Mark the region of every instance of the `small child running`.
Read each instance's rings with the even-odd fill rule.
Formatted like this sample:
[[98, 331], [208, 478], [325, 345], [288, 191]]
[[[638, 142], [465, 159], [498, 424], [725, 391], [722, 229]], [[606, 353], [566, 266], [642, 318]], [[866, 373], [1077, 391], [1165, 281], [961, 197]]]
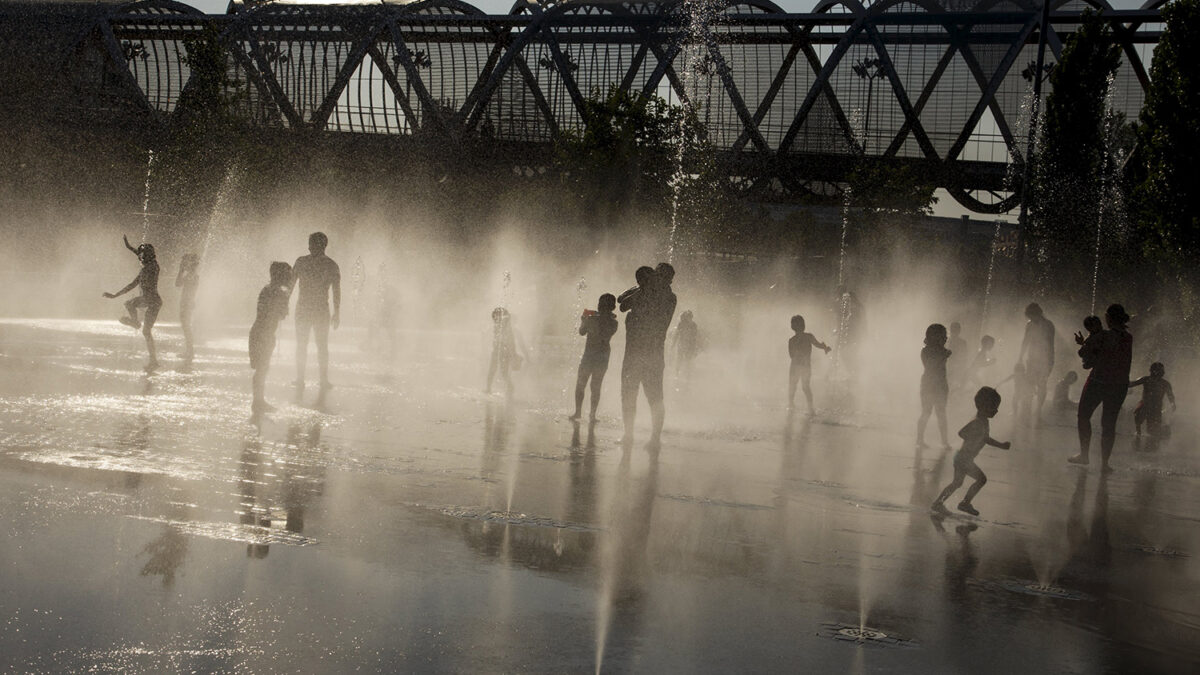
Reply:
[[1165, 366], [1159, 362], [1151, 363], [1149, 376], [1140, 378], [1130, 383], [1129, 387], [1143, 386], [1143, 395], [1134, 412], [1136, 435], [1141, 436], [1143, 422], [1146, 426], [1148, 435], [1153, 436], [1159, 436], [1161, 432], [1163, 403], [1164, 397], [1169, 398], [1171, 403], [1173, 412], [1177, 409], [1175, 397], [1170, 382], [1165, 379]]
[[[135, 248], [129, 243], [127, 236], [123, 238], [125, 246], [138, 257], [142, 267], [138, 275], [125, 287], [115, 293], [103, 292], [103, 297], [111, 299], [118, 297], [140, 286], [141, 295], [126, 302], [125, 306], [129, 316], [122, 316], [119, 320], [122, 324], [141, 330], [146, 341], [149, 357], [145, 370], [150, 373], [159, 367], [153, 333], [153, 328], [162, 304], [162, 299], [158, 292], [159, 266], [157, 262], [154, 247], [148, 243], [144, 243]], [[145, 308], [144, 320], [139, 320], [138, 308]]]
[[249, 348], [250, 366], [255, 371], [252, 379], [253, 393], [252, 414], [256, 416], [274, 411], [273, 407], [265, 401], [265, 383], [276, 341], [276, 332], [279, 324], [287, 315], [293, 275], [292, 267], [284, 262], [272, 262], [270, 266], [270, 283], [262, 288], [258, 297], [256, 317], [249, 334]]
[[989, 419], [997, 414], [1002, 396], [994, 389], [986, 386], [979, 389], [974, 398], [977, 411], [976, 417], [959, 431], [959, 436], [963, 439], [963, 443], [953, 459], [954, 475], [952, 482], [942, 491], [932, 505], [933, 510], [943, 513], [947, 512], [944, 502], [963, 484], [965, 477], [971, 477], [975, 481], [957, 507], [961, 511], [978, 517], [979, 513], [970, 503], [987, 481], [987, 477], [975, 463], [975, 459], [985, 444], [1007, 450], [1012, 446], [1009, 442], [999, 442], [990, 437]]
[[943, 447], [949, 448], [947, 435], [946, 410], [949, 390], [947, 376], [947, 362], [952, 353], [945, 346], [948, 338], [946, 327], [941, 324], [932, 324], [927, 327], [923, 348], [920, 354], [924, 368], [920, 385], [921, 412], [917, 425], [917, 446], [925, 447], [924, 439], [926, 426], [931, 414], [936, 414], [939, 431]]
[[791, 327], [795, 334], [788, 340], [788, 349], [791, 361], [789, 379], [788, 408], [794, 407], [794, 399], [798, 381], [801, 386], [806, 399], [808, 412], [811, 416], [814, 412], [813, 397], [811, 387], [811, 353], [814, 346], [822, 350], [827, 354], [831, 351], [831, 347], [820, 341], [813, 334], [805, 332], [806, 322], [802, 315], [796, 315], [791, 318]]
[[618, 325], [614, 312], [616, 305], [616, 297], [606, 292], [598, 298], [598, 311], [585, 310], [580, 323], [579, 334], [586, 337], [585, 349], [578, 368], [575, 395], [575, 412], [569, 419], [579, 421], [586, 387], [590, 378], [591, 387], [590, 416], [591, 421], [595, 421], [603, 380], [609, 364], [610, 352], [610, 339], [616, 333]]

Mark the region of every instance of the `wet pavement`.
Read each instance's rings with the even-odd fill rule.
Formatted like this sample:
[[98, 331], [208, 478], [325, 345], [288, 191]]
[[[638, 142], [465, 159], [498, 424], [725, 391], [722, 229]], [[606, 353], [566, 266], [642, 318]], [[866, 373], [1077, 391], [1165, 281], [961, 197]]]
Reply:
[[[567, 421], [571, 360], [547, 355], [520, 375], [512, 400], [479, 391], [486, 363], [479, 335], [405, 335], [406, 356], [385, 364], [362, 355], [350, 330], [335, 340], [332, 392], [291, 398], [292, 343], [280, 341], [267, 394], [280, 409], [256, 426], [249, 422], [249, 378], [242, 331], [208, 337], [191, 372], [141, 373], [144, 352], [137, 335], [112, 321], [0, 321], [0, 669], [16, 671], [584, 672], [1059, 673], [1195, 672], [1200, 666], [1200, 466], [1195, 433], [1180, 417], [1173, 438], [1155, 447], [1121, 435], [1111, 478], [1064, 463], [1076, 444], [1070, 418], [1014, 433], [1004, 411], [993, 424], [993, 436], [1014, 441], [1011, 452], [985, 448], [978, 462], [991, 479], [976, 501], [982, 517], [931, 517], [928, 504], [950, 477], [950, 453], [911, 445], [914, 413], [823, 411], [813, 418], [789, 412], [751, 386], [726, 384], [728, 358], [701, 362], [690, 390], [670, 392], [664, 447], [658, 456], [618, 446], [617, 348], [591, 449], [588, 428]], [[168, 366], [179, 339], [169, 325], [161, 330]], [[952, 431], [970, 418], [961, 408], [951, 414]], [[816, 383], [819, 404], [829, 385]]]

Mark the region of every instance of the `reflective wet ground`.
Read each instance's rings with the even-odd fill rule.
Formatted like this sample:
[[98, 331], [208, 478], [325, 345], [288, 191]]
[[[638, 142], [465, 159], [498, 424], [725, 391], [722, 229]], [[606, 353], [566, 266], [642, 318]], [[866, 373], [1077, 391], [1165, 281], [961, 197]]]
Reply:
[[[405, 357], [388, 364], [365, 357], [348, 331], [335, 342], [333, 389], [322, 402], [312, 389], [293, 402], [291, 344], [282, 340], [268, 392], [280, 409], [256, 426], [249, 423], [249, 380], [242, 333], [208, 337], [191, 373], [168, 370], [147, 379], [140, 339], [114, 322], [6, 321], [0, 325], [0, 668], [17, 671], [586, 672], [769, 672], [1072, 673], [1195, 672], [1200, 662], [1200, 465], [1193, 428], [1180, 416], [1171, 439], [1157, 447], [1119, 438], [1115, 474], [1107, 479], [1064, 463], [1075, 447], [1070, 418], [1012, 435], [1006, 411], [993, 423], [993, 436], [1013, 439], [1013, 451], [985, 449], [978, 461], [991, 480], [976, 501], [982, 517], [931, 518], [928, 503], [950, 476], [950, 455], [937, 447], [918, 451], [910, 441], [915, 415], [825, 410], [811, 420], [744, 386], [697, 386], [724, 377], [729, 359], [700, 363], [691, 390], [670, 393], [667, 435], [660, 456], [620, 451], [615, 362], [590, 450], [587, 424], [576, 430], [566, 418], [571, 363], [546, 356], [521, 374], [512, 400], [483, 394], [479, 335], [405, 335]], [[170, 365], [178, 334], [166, 326], [163, 350]], [[970, 417], [962, 408], [950, 418], [954, 430]]]

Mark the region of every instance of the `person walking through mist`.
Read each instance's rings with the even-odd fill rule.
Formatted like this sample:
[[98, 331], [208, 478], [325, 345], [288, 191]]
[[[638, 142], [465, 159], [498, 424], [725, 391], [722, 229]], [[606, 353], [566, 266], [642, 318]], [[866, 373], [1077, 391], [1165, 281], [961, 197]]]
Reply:
[[1109, 328], [1085, 340], [1081, 333], [1075, 333], [1075, 341], [1082, 346], [1079, 353], [1083, 361], [1083, 368], [1091, 370], [1081, 393], [1078, 408], [1078, 427], [1080, 453], [1068, 459], [1070, 463], [1088, 465], [1092, 432], [1091, 418], [1097, 408], [1102, 406], [1101, 431], [1102, 473], [1112, 472], [1109, 460], [1115, 441], [1117, 419], [1129, 389], [1133, 342], [1133, 337], [1127, 330], [1129, 317], [1121, 304], [1113, 304], [1106, 310], [1105, 319]]
[[668, 263], [660, 263], [656, 269], [640, 267], [635, 275], [638, 286], [623, 293], [618, 299], [621, 310], [628, 312], [626, 323], [626, 343], [621, 378], [621, 392], [623, 419], [625, 430], [621, 444], [627, 448], [632, 445], [639, 386], [644, 390], [652, 415], [652, 434], [645, 448], [655, 452], [661, 447], [661, 435], [665, 417], [663, 378], [665, 366], [665, 340], [676, 310], [677, 299], [671, 288], [675, 269]]
[[[155, 342], [153, 336], [153, 328], [162, 305], [162, 299], [158, 292], [159, 265], [157, 261], [154, 247], [150, 244], [144, 243], [135, 248], [129, 243], [127, 236], [123, 238], [125, 246], [138, 257], [142, 267], [137, 276], [126, 286], [115, 293], [104, 292], [103, 297], [113, 299], [125, 294], [136, 287], [140, 287], [141, 295], [124, 303], [129, 316], [122, 316], [119, 320], [122, 324], [141, 330], [146, 341], [149, 359], [145, 369], [147, 373], [151, 373], [159, 367]], [[139, 320], [138, 311], [141, 307], [145, 309], [143, 319]]]
[[[304, 387], [308, 344], [310, 332], [315, 339], [318, 356], [320, 376], [320, 386], [323, 392], [331, 387], [328, 377], [328, 337], [330, 328], [337, 329], [340, 318], [340, 270], [337, 264], [325, 254], [329, 239], [322, 231], [310, 234], [308, 245], [310, 254], [297, 259], [292, 269], [299, 292], [295, 313], [296, 338], [297, 394], [302, 393]], [[330, 315], [329, 299], [331, 292], [333, 311]]]
[[269, 267], [269, 283], [261, 289], [256, 306], [256, 318], [249, 332], [248, 345], [250, 367], [254, 370], [252, 381], [253, 398], [252, 405], [252, 417], [256, 419], [264, 413], [268, 413], [276, 410], [265, 400], [265, 385], [271, 359], [276, 342], [276, 333], [278, 325], [287, 315], [294, 270], [285, 262], [272, 262]]
[[183, 368], [191, 368], [194, 356], [193, 317], [195, 305], [195, 297], [198, 289], [199, 281], [198, 269], [199, 259], [195, 253], [187, 253], [182, 256], [175, 284], [177, 288], [182, 288], [180, 300], [180, 323], [184, 339]]
[[1024, 372], [1036, 403], [1029, 420], [1031, 423], [1040, 421], [1044, 404], [1047, 394], [1047, 382], [1055, 362], [1055, 325], [1044, 316], [1042, 308], [1036, 303], [1030, 303], [1025, 310], [1027, 322], [1018, 361], [1024, 365]]

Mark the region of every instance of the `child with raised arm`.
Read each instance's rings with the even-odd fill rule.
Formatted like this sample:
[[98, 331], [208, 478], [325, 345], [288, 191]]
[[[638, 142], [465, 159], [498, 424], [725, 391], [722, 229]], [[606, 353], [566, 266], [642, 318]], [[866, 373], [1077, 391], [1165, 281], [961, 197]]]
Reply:
[[795, 334], [788, 340], [788, 349], [791, 362], [789, 374], [789, 384], [788, 405], [789, 409], [794, 408], [794, 398], [799, 381], [806, 399], [808, 414], [813, 414], [814, 410], [813, 397], [810, 384], [811, 378], [811, 353], [814, 346], [822, 350], [827, 354], [831, 351], [831, 347], [818, 340], [810, 333], [805, 332], [806, 325], [805, 320], [801, 315], [796, 315], [791, 318], [791, 327]]
[[182, 289], [180, 301], [180, 322], [185, 344], [183, 356], [184, 367], [191, 367], [194, 355], [194, 345], [192, 329], [192, 320], [195, 304], [195, 298], [199, 282], [198, 270], [199, 258], [194, 252], [182, 255], [175, 285]]
[[1161, 431], [1163, 402], [1164, 397], [1169, 398], [1174, 412], [1177, 408], [1175, 397], [1170, 382], [1165, 379], [1165, 368], [1162, 363], [1156, 362], [1150, 365], [1150, 374], [1134, 381], [1129, 384], [1129, 388], [1143, 385], [1143, 395], [1134, 412], [1136, 435], [1141, 436], [1143, 422], [1147, 427], [1147, 433], [1151, 436], [1159, 436]]
[[616, 298], [611, 294], [605, 293], [599, 298], [597, 311], [585, 310], [580, 323], [579, 334], [586, 337], [585, 349], [578, 368], [575, 395], [575, 410], [570, 420], [579, 420], [586, 387], [590, 378], [591, 385], [590, 420], [595, 422], [602, 384], [608, 366], [610, 354], [610, 339], [616, 333], [618, 325], [614, 312], [616, 305]]
[[252, 380], [253, 393], [252, 414], [257, 415], [275, 410], [265, 399], [265, 383], [275, 345], [278, 325], [287, 315], [293, 275], [292, 267], [284, 262], [272, 262], [270, 266], [270, 282], [262, 288], [258, 297], [256, 317], [249, 334], [249, 349], [250, 365], [254, 372]]
[[957, 507], [961, 511], [978, 517], [979, 513], [970, 503], [987, 481], [987, 477], [975, 463], [975, 459], [985, 444], [1007, 450], [1012, 446], [1009, 442], [1000, 442], [990, 438], [989, 419], [997, 414], [1001, 399], [1000, 393], [990, 387], [982, 387], [975, 395], [974, 400], [977, 411], [976, 417], [959, 431], [959, 435], [963, 440], [963, 444], [953, 459], [954, 473], [953, 480], [941, 493], [932, 505], [933, 510], [944, 513], [948, 511], [943, 503], [963, 484], [965, 477], [971, 477], [975, 481]]
[[1082, 366], [1085, 370], [1093, 368], [1099, 353], [1103, 330], [1103, 324], [1098, 316], [1087, 316], [1083, 322], [1084, 327], [1088, 332], [1086, 339], [1081, 332], [1076, 332], [1074, 336], [1075, 341], [1080, 347], [1078, 353], [1082, 360]]
[[[120, 317], [119, 322], [137, 329], [141, 328], [147, 345], [149, 360], [145, 368], [146, 372], [152, 372], [158, 368], [159, 364], [156, 357], [156, 348], [152, 331], [162, 304], [162, 300], [157, 289], [159, 266], [157, 262], [154, 248], [151, 244], [144, 243], [135, 248], [129, 242], [127, 237], [123, 237], [125, 246], [138, 257], [142, 267], [138, 275], [125, 287], [115, 293], [102, 293], [105, 298], [116, 298], [140, 286], [141, 295], [124, 303], [129, 315]], [[144, 321], [138, 319], [138, 308], [145, 308]]]
[[983, 335], [980, 340], [980, 347], [969, 366], [962, 383], [964, 387], [974, 384], [980, 384], [984, 379], [984, 370], [990, 367], [995, 361], [991, 354], [995, 344], [995, 339], [989, 335]]
[[924, 437], [926, 425], [931, 414], [936, 413], [940, 436], [944, 447], [949, 448], [947, 435], [946, 408], [948, 396], [947, 363], [951, 353], [945, 346], [948, 338], [945, 326], [941, 324], [932, 324], [927, 327], [921, 358], [924, 369], [921, 380], [920, 389], [921, 414], [918, 420], [917, 431], [917, 446], [925, 447]]

